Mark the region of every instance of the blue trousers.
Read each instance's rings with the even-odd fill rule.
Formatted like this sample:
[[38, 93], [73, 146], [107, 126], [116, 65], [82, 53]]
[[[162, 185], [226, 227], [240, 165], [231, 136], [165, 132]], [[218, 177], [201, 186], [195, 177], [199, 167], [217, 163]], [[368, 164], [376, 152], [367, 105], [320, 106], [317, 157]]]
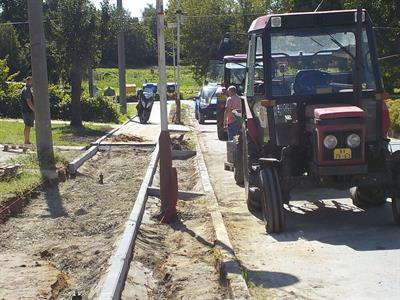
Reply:
[[240, 122], [236, 121], [230, 124], [228, 124], [228, 140], [233, 140], [234, 136], [236, 136], [238, 134], [239, 128], [239, 123]]

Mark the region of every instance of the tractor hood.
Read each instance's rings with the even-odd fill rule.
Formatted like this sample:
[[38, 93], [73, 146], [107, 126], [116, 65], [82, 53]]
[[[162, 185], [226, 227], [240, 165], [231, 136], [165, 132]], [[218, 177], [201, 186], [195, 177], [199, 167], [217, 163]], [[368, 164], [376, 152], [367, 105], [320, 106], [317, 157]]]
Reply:
[[321, 120], [343, 119], [344, 118], [363, 118], [365, 113], [362, 109], [356, 106], [348, 105], [339, 105], [313, 105], [306, 107], [306, 117], [310, 119], [314, 119], [314, 121]]

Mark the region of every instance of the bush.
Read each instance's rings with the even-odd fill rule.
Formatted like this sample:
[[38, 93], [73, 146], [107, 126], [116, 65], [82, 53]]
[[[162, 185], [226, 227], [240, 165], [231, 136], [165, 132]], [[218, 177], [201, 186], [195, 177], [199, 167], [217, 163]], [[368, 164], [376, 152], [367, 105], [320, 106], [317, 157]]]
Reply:
[[400, 99], [396, 99], [394, 100], [388, 100], [387, 103], [390, 117], [391, 125], [391, 129], [390, 127], [391, 132], [391, 136], [392, 136], [396, 137], [400, 135]]
[[[85, 121], [110, 122], [118, 123], [120, 116], [118, 105], [113, 98], [103, 96], [91, 97], [84, 93], [81, 98], [82, 106], [82, 119]], [[20, 118], [21, 116], [20, 104], [21, 84], [8, 84], [6, 90], [0, 89], [0, 117], [13, 118]], [[50, 110], [52, 119], [70, 120], [71, 116], [70, 102], [71, 102], [69, 94], [56, 85], [49, 85], [49, 92]]]

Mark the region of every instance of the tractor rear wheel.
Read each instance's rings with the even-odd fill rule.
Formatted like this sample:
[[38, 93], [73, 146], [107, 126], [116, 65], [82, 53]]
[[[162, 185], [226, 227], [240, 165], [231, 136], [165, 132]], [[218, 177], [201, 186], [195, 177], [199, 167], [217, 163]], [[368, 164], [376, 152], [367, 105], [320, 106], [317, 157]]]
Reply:
[[394, 220], [397, 225], [400, 225], [400, 194], [398, 193], [396, 193], [395, 196], [392, 197], [392, 209]]
[[374, 206], [380, 206], [385, 204], [386, 202], [386, 192], [375, 187], [356, 187], [351, 189], [351, 197], [354, 205], [361, 208], [366, 208]]
[[284, 223], [284, 210], [282, 198], [282, 194], [280, 185], [279, 178], [276, 168], [272, 166], [267, 167], [260, 171], [261, 194], [261, 203], [263, 218], [266, 225], [266, 231], [271, 234], [272, 233], [279, 233], [283, 231]]

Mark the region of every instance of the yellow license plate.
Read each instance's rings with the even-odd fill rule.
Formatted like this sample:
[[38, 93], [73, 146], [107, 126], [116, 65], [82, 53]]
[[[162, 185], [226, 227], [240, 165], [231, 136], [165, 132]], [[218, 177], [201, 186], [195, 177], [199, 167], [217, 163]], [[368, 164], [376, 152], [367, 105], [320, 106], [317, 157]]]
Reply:
[[352, 153], [350, 148], [338, 148], [334, 150], [334, 160], [342, 160], [351, 159], [352, 157]]

